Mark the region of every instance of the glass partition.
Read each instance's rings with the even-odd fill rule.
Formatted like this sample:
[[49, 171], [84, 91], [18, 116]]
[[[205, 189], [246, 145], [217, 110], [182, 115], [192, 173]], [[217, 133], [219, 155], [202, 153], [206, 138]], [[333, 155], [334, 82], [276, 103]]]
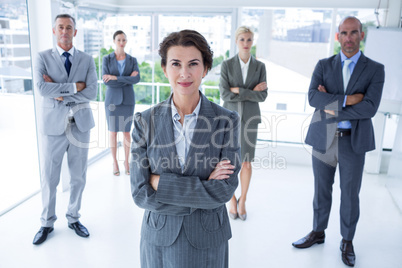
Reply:
[[0, 8], [1, 13], [0, 22], [0, 144], [0, 161], [1, 165], [0, 174], [0, 215], [27, 198], [38, 192], [40, 188], [40, 180], [36, 131], [34, 105], [32, 90], [31, 59], [30, 52], [26, 2], [21, 0], [13, 1], [0, 1]]

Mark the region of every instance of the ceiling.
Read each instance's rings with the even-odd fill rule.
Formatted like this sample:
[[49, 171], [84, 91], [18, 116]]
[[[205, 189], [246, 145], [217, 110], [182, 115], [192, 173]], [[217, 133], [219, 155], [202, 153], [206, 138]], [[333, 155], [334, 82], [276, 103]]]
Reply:
[[211, 9], [216, 8], [256, 7], [268, 8], [271, 7], [284, 7], [329, 8], [377, 8], [378, 6], [386, 9], [389, 1], [373, 0], [323, 0], [273, 0], [204, 0], [200, 1], [176, 0], [101, 0], [103, 1], [95, 0], [62, 0], [65, 2], [70, 2], [76, 5], [81, 5], [94, 7], [115, 8], [119, 9], [122, 8], [175, 8], [198, 7]]

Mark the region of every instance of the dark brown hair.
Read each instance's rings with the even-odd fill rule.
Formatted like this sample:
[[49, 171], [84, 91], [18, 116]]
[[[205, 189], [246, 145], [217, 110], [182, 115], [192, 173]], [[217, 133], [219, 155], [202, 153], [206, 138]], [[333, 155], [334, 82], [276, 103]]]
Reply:
[[198, 49], [201, 53], [204, 65], [209, 71], [212, 67], [213, 57], [213, 53], [207, 41], [201, 34], [196, 31], [192, 30], [181, 30], [183, 31], [170, 33], [162, 42], [159, 46], [159, 54], [161, 57], [161, 66], [164, 67], [166, 66], [167, 56], [168, 49], [173, 46], [178, 46], [189, 47], [193, 46]]
[[116, 36], [122, 34], [124, 34], [126, 37], [126, 34], [121, 30], [117, 30], [113, 35], [113, 40], [115, 40]]

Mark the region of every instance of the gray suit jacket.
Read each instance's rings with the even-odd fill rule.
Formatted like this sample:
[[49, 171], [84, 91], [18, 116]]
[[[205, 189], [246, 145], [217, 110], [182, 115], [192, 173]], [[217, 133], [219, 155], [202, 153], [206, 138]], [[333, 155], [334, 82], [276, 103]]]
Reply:
[[[313, 74], [308, 94], [310, 105], [316, 108], [307, 134], [305, 142], [313, 147], [317, 151], [324, 152], [328, 149], [334, 138], [338, 122], [346, 120], [350, 121], [352, 126], [351, 133], [351, 142], [353, 151], [357, 153], [363, 153], [375, 149], [374, 133], [371, 119], [376, 113], [380, 103], [384, 81], [384, 66], [366, 57], [362, 53], [355, 67], [349, 82], [345, 94], [343, 88], [342, 67], [340, 53], [329, 58], [320, 60], [317, 64]], [[342, 107], [345, 95], [351, 95], [356, 93], [363, 93], [364, 97], [363, 101], [355, 105]], [[324, 85], [328, 93], [318, 92], [318, 85]], [[324, 112], [324, 109], [335, 111], [336, 115], [332, 116]]]
[[[86, 132], [95, 126], [94, 121], [89, 102], [95, 99], [97, 94], [97, 77], [93, 58], [89, 55], [76, 49], [69, 76], [61, 59], [56, 48], [39, 52], [34, 69], [34, 78], [36, 89], [42, 97], [41, 110], [42, 117], [39, 123], [41, 132], [46, 135], [60, 135], [64, 132], [68, 122], [68, 115], [70, 108], [72, 109], [77, 127], [82, 132]], [[86, 82], [86, 88], [80, 92], [74, 93], [74, 82]], [[43, 78], [43, 74], [50, 76], [54, 83], [45, 82]], [[58, 101], [53, 98], [63, 97], [65, 101]]]
[[[224, 101], [223, 107], [224, 107], [230, 110], [238, 112], [242, 121], [247, 122], [250, 120], [249, 124], [256, 124], [261, 123], [261, 114], [258, 102], [264, 102], [268, 94], [267, 90], [261, 91], [253, 91], [253, 88], [258, 84], [262, 82], [266, 82], [266, 73], [265, 64], [257, 60], [252, 55], [251, 57], [246, 82], [244, 84], [238, 55], [234, 56], [234, 57], [223, 62], [221, 68], [221, 72], [220, 85], [219, 85], [221, 97]], [[229, 87], [239, 87], [239, 94], [232, 93]]]
[[135, 105], [135, 97], [133, 89], [133, 84], [140, 82], [140, 73], [136, 76], [130, 76], [133, 71], [139, 72], [139, 70], [136, 58], [126, 54], [125, 68], [121, 77], [118, 68], [118, 64], [114, 52], [113, 52], [103, 58], [102, 75], [108, 74], [117, 76], [117, 80], [111, 80], [106, 83], [107, 89], [105, 99], [105, 104], [106, 106], [110, 104], [118, 105], [122, 104], [129, 105]]
[[[202, 97], [200, 110], [183, 174], [180, 166], [176, 150], [174, 136], [170, 102], [171, 98], [135, 116], [133, 133], [131, 175], [132, 195], [135, 202], [138, 206], [145, 209], [142, 230], [142, 239], [154, 245], [163, 246], [168, 246], [174, 243], [181, 229], [184, 228], [186, 236], [192, 245], [197, 248], [211, 248], [220, 245], [231, 237], [231, 231], [225, 203], [230, 200], [238, 184], [238, 173], [240, 169], [241, 162], [239, 158], [240, 149], [238, 141], [239, 129], [239, 119], [237, 113], [229, 111], [209, 101], [205, 96], [200, 93]], [[218, 162], [228, 158], [235, 167], [229, 179], [221, 180], [207, 179]], [[154, 191], [149, 183], [150, 174], [156, 174], [160, 175], [158, 190]]]

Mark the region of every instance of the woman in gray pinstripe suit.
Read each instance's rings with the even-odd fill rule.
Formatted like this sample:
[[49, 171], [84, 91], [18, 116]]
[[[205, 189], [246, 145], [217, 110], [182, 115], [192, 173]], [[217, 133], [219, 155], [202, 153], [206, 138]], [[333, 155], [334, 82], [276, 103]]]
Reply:
[[231, 230], [225, 203], [230, 200], [238, 184], [237, 176], [241, 165], [235, 161], [239, 159], [240, 148], [238, 138], [239, 126], [239, 119], [237, 114], [209, 101], [199, 90], [202, 79], [212, 67], [212, 52], [205, 38], [196, 31], [184, 30], [172, 33], [160, 44], [161, 65], [173, 91], [169, 99], [141, 113], [137, 113], [134, 120], [131, 171], [132, 196], [138, 206], [145, 209], [142, 226], [140, 250], [141, 268], [228, 268], [228, 241], [231, 237]]
[[240, 52], [236, 56], [222, 63], [221, 70], [220, 89], [221, 97], [224, 101], [223, 107], [239, 113], [241, 121], [241, 129], [240, 133], [242, 166], [240, 174], [241, 190], [241, 195], [238, 200], [234, 194], [230, 202], [229, 214], [232, 219], [239, 218], [244, 221], [247, 217], [246, 206], [245, 206], [247, 195], [252, 173], [252, 167], [251, 163], [254, 159], [257, 136], [258, 125], [261, 121], [261, 117], [259, 103], [265, 101], [267, 94], [266, 71], [264, 63], [257, 60], [251, 55], [251, 50], [253, 43], [254, 34], [249, 27], [241, 26], [236, 31], [236, 43]]

